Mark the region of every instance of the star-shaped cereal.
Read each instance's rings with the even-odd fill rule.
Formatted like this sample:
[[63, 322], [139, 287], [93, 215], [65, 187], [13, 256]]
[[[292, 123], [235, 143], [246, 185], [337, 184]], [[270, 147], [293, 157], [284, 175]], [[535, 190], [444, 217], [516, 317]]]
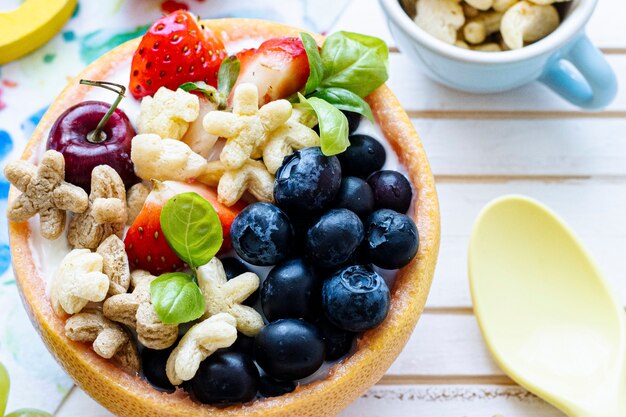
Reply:
[[294, 109], [292, 114], [288, 121], [270, 134], [269, 139], [263, 150], [263, 160], [270, 174], [274, 174], [282, 164], [284, 157], [291, 155], [294, 151], [308, 147], [320, 146], [320, 139], [317, 133], [308, 126], [302, 123], [303, 114], [300, 110]]
[[235, 341], [237, 337], [237, 330], [235, 327], [235, 318], [228, 314], [221, 313], [213, 316], [191, 327], [181, 339], [177, 347], [173, 350], [168, 359], [166, 365], [166, 373], [169, 380], [173, 385], [179, 385], [186, 381], [191, 380], [199, 369], [200, 363], [219, 349], [231, 346]]
[[61, 317], [63, 313], [74, 314], [79, 312], [90, 302], [99, 302], [104, 300], [108, 292], [110, 283], [107, 275], [103, 273], [103, 257], [97, 253], [93, 253], [88, 249], [74, 249], [66, 255], [53, 276], [50, 293], [50, 302], [55, 313]]
[[83, 213], [88, 208], [89, 204], [87, 193], [81, 188], [64, 181], [65, 175], [65, 162], [62, 154], [51, 149], [45, 152], [38, 168], [29, 162], [20, 160], [8, 163], [3, 171], [8, 181], [23, 193], [10, 202], [7, 212], [9, 220], [15, 222], [24, 222], [39, 212], [41, 233], [44, 238], [52, 240], [58, 238], [65, 228], [66, 216], [65, 210], [77, 213]]
[[68, 234], [68, 241], [75, 248], [82, 248], [95, 249], [107, 238], [112, 235], [122, 236], [127, 218], [126, 195], [125, 185], [117, 172], [108, 165], [101, 165], [94, 168], [91, 175], [91, 191], [89, 197], [89, 207], [87, 211], [74, 217], [70, 223]]
[[242, 197], [245, 192], [250, 192], [259, 202], [274, 202], [273, 196], [274, 176], [269, 173], [263, 162], [249, 159], [244, 165], [237, 169], [226, 169], [221, 161], [215, 161], [208, 164], [205, 172], [202, 176], [198, 178], [199, 181], [212, 186], [218, 185], [218, 201], [222, 204], [228, 207], [232, 206]]
[[260, 286], [260, 278], [252, 272], [246, 272], [228, 281], [222, 264], [219, 259], [215, 257], [207, 264], [197, 269], [198, 284], [205, 299], [206, 306], [205, 317], [209, 317], [220, 313], [228, 313], [236, 319], [236, 329], [247, 336], [255, 336], [264, 325], [262, 317], [251, 307], [241, 304]]
[[259, 110], [258, 103], [258, 89], [254, 84], [243, 83], [236, 87], [233, 96], [233, 108], [232, 113], [223, 111], [212, 111], [205, 116], [203, 122], [204, 129], [211, 134], [226, 138], [227, 142], [220, 155], [220, 159], [228, 169], [237, 169], [244, 165], [250, 158], [254, 159], [261, 156], [261, 151], [272, 132], [287, 122], [292, 112], [292, 105], [286, 100], [277, 100], [264, 105]]
[[163, 138], [169, 138], [178, 140], [182, 139], [189, 127], [189, 124], [197, 119], [199, 115], [199, 100], [197, 96], [180, 89], [173, 91], [164, 87], [160, 87], [153, 97], [147, 96], [142, 99], [137, 125], [139, 134], [156, 134]]
[[109, 319], [126, 325], [131, 328], [136, 330], [139, 341], [146, 347], [159, 350], [170, 347], [176, 340], [178, 336], [178, 325], [170, 324], [165, 324], [159, 320], [158, 316], [151, 302], [150, 285], [156, 277], [143, 270], [137, 270], [132, 273], [131, 277], [134, 289], [132, 293], [119, 294], [110, 297], [103, 303], [103, 313]]
[[105, 318], [102, 313], [96, 310], [87, 310], [69, 318], [66, 322], [65, 329], [66, 337], [74, 341], [91, 343], [94, 350], [98, 355], [106, 359], [112, 359], [123, 369], [128, 373], [135, 374], [140, 371], [140, 362], [138, 352], [130, 334], [121, 326]]

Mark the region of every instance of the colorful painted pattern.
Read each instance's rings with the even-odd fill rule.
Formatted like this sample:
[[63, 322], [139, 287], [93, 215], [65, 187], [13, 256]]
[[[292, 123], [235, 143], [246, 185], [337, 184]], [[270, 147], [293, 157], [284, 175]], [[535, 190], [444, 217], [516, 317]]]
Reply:
[[[18, 158], [26, 142], [49, 105], [70, 78], [78, 73], [83, 67], [114, 47], [145, 32], [151, 22], [163, 14], [181, 8], [188, 9], [204, 18], [231, 17], [243, 17], [273, 20], [323, 33], [329, 30], [350, 0], [246, 0], [233, 1], [213, 0], [160, 1], [113, 0], [80, 0], [72, 18], [60, 33], [45, 46], [18, 61], [0, 67], [0, 167], [8, 160]], [[12, 387], [8, 410], [31, 407], [54, 412], [73, 384], [49, 355], [29, 321], [20, 302], [11, 268], [6, 220], [3, 215], [0, 224], [0, 361], [6, 365], [11, 375]], [[0, 212], [5, 213], [9, 185], [0, 173]]]

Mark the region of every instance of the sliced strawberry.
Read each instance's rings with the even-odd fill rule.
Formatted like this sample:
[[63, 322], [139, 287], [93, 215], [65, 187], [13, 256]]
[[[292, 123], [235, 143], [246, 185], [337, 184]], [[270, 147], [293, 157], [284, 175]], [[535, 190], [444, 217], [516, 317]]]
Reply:
[[185, 183], [171, 181], [159, 182], [155, 181], [153, 190], [149, 195], [141, 211], [129, 229], [124, 240], [127, 254], [132, 268], [146, 270], [155, 275], [178, 270], [184, 267], [184, 263], [178, 257], [168, 244], [163, 234], [160, 224], [160, 217], [162, 209], [166, 202], [175, 195], [186, 192], [195, 192], [207, 199], [214, 207], [222, 224], [224, 235], [224, 243], [221, 250], [230, 249], [230, 226], [237, 215], [245, 206], [241, 203], [231, 207], [226, 207], [217, 202], [217, 195], [215, 190], [202, 185], [193, 185]]
[[276, 38], [265, 41], [257, 48], [244, 50], [238, 53], [237, 57], [241, 65], [236, 85], [243, 83], [253, 83], [259, 88], [259, 104], [261, 105], [271, 101], [291, 96], [303, 88], [309, 76], [309, 64], [305, 49], [300, 38], [292, 37]]
[[217, 86], [217, 74], [220, 65], [226, 54], [222, 41], [209, 30], [201, 27], [195, 16], [184, 10], [179, 10], [156, 21], [143, 37], [133, 57], [131, 68], [130, 85], [130, 90], [134, 97], [138, 99], [148, 95], [153, 95], [160, 87], [164, 86], [170, 89], [175, 89], [183, 83], [191, 81], [203, 81], [215, 87]]

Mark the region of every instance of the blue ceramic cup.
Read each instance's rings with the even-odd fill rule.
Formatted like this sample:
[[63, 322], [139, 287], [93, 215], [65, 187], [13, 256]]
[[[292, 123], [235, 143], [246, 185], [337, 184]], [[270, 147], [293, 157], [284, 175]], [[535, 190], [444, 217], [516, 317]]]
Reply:
[[535, 80], [539, 80], [565, 99], [582, 108], [597, 109], [607, 106], [614, 98], [617, 92], [617, 80], [614, 72], [599, 50], [591, 43], [585, 33], [585, 27], [595, 8], [598, 0], [574, 0], [568, 3], [565, 16], [559, 27], [544, 39], [517, 50], [498, 52], [482, 52], [463, 49], [446, 43], [432, 36], [417, 26], [401, 7], [398, 0], [379, 0], [388, 20], [390, 29], [401, 51], [420, 63], [426, 74], [436, 81], [455, 89], [475, 93], [495, 93], [513, 89]]

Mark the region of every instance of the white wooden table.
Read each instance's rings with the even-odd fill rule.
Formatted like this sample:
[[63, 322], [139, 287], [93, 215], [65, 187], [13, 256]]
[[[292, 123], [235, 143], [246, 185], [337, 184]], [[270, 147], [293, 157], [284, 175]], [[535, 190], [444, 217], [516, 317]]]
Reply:
[[[425, 312], [406, 348], [384, 378], [343, 413], [343, 417], [388, 417], [431, 416], [454, 417], [556, 417], [562, 414], [516, 385], [497, 368], [485, 348], [473, 315], [466, 274], [466, 249], [473, 220], [483, 205], [495, 197], [508, 193], [522, 193], [539, 199], [560, 213], [583, 239], [616, 289], [622, 301], [626, 301], [626, 91], [622, 90], [613, 104], [603, 112], [586, 112], [575, 109], [537, 83], [503, 95], [481, 96], [458, 93], [435, 84], [423, 76], [415, 65], [396, 49], [376, 0], [353, 0], [334, 28], [373, 34], [387, 40], [391, 48], [391, 86], [410, 115], [424, 144], [436, 177], [441, 207], [442, 235], [440, 256], [434, 282]], [[601, 0], [597, 11], [588, 27], [589, 36], [604, 52], [617, 73], [622, 85], [626, 84], [626, 3], [621, 0]], [[108, 413], [76, 387], [57, 412], [58, 417], [105, 417]]]

